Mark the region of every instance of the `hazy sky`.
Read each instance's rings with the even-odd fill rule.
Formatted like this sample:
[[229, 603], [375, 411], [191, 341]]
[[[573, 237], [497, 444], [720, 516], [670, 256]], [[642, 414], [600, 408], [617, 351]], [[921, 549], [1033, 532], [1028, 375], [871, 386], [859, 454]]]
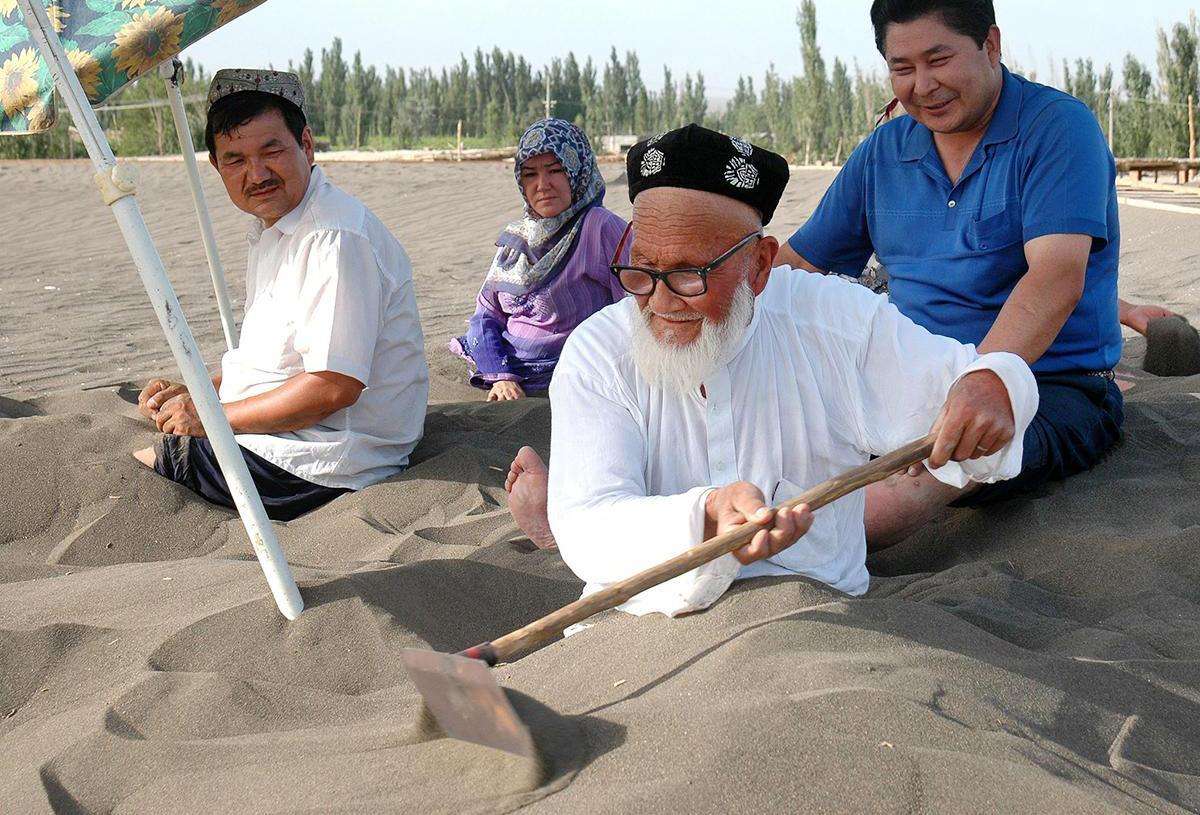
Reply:
[[[536, 66], [572, 49], [579, 58], [607, 59], [610, 46], [638, 51], [644, 80], [651, 89], [660, 85], [664, 62], [676, 73], [703, 70], [712, 97], [728, 96], [740, 73], [760, 78], [772, 61], [785, 77], [801, 72], [795, 19], [796, 3], [779, 0], [610, 0], [573, 2], [490, 0], [270, 0], [187, 51], [209, 69], [269, 63], [282, 66], [310, 47], [318, 54], [336, 35], [342, 38], [348, 57], [360, 49], [367, 64], [438, 67], [457, 61], [458, 53], [494, 46], [523, 55]], [[1130, 50], [1153, 66], [1157, 28], [1187, 19], [1189, 11], [1200, 7], [1198, 0], [996, 0], [998, 20], [1005, 38], [1005, 53], [1026, 68], [1034, 66], [1043, 82], [1049, 78], [1051, 59], [1086, 57], [1118, 66]], [[869, 0], [817, 0], [820, 46], [828, 64], [836, 56], [869, 69], [882, 68], [868, 20]]]

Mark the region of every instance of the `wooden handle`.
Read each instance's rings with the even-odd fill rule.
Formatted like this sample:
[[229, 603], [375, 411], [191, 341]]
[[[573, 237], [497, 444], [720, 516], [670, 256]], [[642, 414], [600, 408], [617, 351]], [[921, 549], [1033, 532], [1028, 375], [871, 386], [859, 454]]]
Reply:
[[[765, 525], [748, 523], [702, 543], [673, 558], [572, 603], [524, 627], [490, 643], [484, 643], [462, 653], [495, 664], [540, 646], [570, 626], [602, 611], [616, 607], [642, 592], [735, 550], [749, 542]], [[932, 453], [935, 438], [932, 434], [891, 453], [813, 487], [796, 497], [780, 504], [777, 508], [806, 504], [814, 511], [842, 497], [927, 459]]]

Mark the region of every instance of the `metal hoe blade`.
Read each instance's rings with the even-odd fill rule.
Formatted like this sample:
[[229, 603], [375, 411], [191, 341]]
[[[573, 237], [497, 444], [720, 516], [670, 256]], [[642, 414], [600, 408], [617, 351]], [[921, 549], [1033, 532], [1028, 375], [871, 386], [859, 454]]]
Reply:
[[401, 659], [427, 706], [442, 728], [450, 737], [505, 751], [535, 761], [537, 754], [531, 733], [523, 723], [486, 665], [478, 660], [426, 650], [404, 649]]

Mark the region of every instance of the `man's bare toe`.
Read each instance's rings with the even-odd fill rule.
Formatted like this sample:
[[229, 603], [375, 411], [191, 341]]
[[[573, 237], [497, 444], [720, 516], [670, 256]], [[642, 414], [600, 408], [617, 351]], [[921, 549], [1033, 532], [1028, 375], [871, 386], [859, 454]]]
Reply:
[[513, 486], [524, 470], [514, 459], [506, 476], [505, 485], [505, 490], [511, 494]]
[[547, 472], [547, 468], [542, 459], [532, 447], [528, 446], [523, 446], [518, 452], [512, 463], [512, 467], [514, 471]]

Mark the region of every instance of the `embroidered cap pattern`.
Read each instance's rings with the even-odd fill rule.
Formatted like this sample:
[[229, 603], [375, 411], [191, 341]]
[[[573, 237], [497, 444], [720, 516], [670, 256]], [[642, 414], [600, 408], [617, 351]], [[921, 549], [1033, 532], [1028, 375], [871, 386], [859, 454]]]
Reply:
[[650, 148], [643, 156], [640, 169], [643, 176], [649, 176], [657, 174], [664, 169], [666, 157], [663, 152], [655, 148]]
[[758, 170], [741, 156], [733, 156], [727, 165], [724, 176], [726, 181], [734, 187], [744, 189], [753, 189], [758, 186], [759, 178]]

